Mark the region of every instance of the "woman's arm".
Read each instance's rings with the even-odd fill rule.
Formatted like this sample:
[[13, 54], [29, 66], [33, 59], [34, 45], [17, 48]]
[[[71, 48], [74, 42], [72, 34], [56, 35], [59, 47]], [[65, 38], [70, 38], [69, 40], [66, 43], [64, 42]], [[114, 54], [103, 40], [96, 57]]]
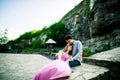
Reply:
[[69, 57], [66, 61], [68, 64], [70, 60], [71, 62], [71, 57], [73, 57], [69, 55]]
[[61, 60], [62, 50], [60, 50], [57, 54], [58, 59]]
[[66, 62], [69, 63], [70, 59], [67, 59]]

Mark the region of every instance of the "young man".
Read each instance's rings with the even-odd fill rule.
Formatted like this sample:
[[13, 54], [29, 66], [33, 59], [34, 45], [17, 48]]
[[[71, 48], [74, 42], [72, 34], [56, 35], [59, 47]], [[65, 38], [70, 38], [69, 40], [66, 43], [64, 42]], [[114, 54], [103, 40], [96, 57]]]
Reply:
[[72, 55], [71, 53], [72, 57], [70, 59], [69, 63], [70, 67], [72, 67], [76, 66], [81, 65], [82, 57], [82, 43], [80, 41], [76, 40], [73, 39], [72, 36], [68, 35], [65, 37], [65, 39], [68, 44], [67, 45], [69, 44], [72, 45], [72, 53], [71, 51]]

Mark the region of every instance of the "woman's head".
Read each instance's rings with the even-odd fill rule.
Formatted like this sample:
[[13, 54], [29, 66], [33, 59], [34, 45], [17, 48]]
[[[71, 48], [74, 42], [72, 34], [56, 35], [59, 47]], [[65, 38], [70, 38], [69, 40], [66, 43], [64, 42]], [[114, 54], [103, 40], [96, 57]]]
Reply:
[[63, 50], [65, 52], [69, 51], [69, 53], [72, 49], [72, 46], [68, 44]]

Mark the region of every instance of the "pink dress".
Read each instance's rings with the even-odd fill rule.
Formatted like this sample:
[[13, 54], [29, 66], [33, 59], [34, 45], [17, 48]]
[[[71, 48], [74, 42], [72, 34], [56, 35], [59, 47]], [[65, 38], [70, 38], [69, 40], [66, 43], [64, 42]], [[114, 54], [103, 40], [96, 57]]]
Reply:
[[68, 58], [68, 55], [65, 53], [63, 53], [61, 57], [61, 60], [54, 60], [50, 62], [46, 65], [35, 75], [34, 80], [57, 80], [58, 78], [62, 78], [69, 77], [71, 73], [71, 69], [68, 64], [69, 63], [65, 62]]

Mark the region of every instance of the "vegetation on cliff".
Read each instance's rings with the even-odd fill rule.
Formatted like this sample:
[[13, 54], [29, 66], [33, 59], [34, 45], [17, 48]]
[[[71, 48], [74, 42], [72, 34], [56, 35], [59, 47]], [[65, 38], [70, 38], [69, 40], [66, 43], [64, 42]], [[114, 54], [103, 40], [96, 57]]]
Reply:
[[36, 49], [40, 50], [42, 48], [47, 48], [46, 44], [45, 43], [47, 40], [51, 38], [52, 39], [56, 41], [58, 43], [54, 46], [61, 47], [65, 46], [65, 42], [64, 37], [65, 36], [67, 32], [66, 31], [65, 25], [61, 22], [56, 22], [58, 23], [55, 23], [49, 26], [50, 27], [45, 27], [41, 30], [32, 30], [34, 31], [25, 32], [24, 34], [20, 35], [20, 37], [14, 40], [9, 41], [6, 45], [7, 49], [8, 50], [3, 51], [5, 50], [1, 49], [0, 52], [10, 51], [9, 50], [13, 52], [20, 52], [27, 49], [29, 50], [32, 49]]

